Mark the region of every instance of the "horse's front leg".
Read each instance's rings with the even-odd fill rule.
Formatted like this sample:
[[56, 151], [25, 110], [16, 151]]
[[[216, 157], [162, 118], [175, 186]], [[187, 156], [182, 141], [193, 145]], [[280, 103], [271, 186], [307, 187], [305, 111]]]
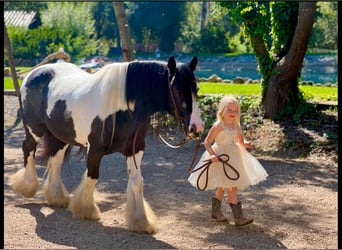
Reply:
[[133, 156], [127, 157], [128, 180], [127, 191], [127, 197], [126, 218], [127, 224], [129, 229], [133, 231], [151, 233], [155, 233], [157, 230], [157, 220], [155, 215], [153, 211], [150, 207], [148, 203], [144, 198], [143, 193], [143, 179], [141, 173], [141, 162], [143, 155], [143, 151], [139, 151], [138, 153]]
[[99, 166], [103, 155], [89, 150], [87, 157], [87, 170], [84, 174], [81, 182], [75, 190], [71, 196], [69, 205], [68, 209], [72, 212], [74, 217], [82, 219], [95, 220], [100, 220], [100, 211], [98, 207], [95, 202], [94, 196], [95, 186], [99, 177]]

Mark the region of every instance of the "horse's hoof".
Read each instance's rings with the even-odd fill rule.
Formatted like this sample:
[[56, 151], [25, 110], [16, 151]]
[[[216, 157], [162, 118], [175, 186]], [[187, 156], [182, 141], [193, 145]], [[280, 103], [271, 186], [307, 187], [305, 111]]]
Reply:
[[153, 234], [157, 232], [158, 230], [156, 226], [151, 224], [147, 222], [146, 223], [140, 224], [129, 225], [128, 228], [130, 230], [138, 233], [142, 233]]
[[87, 220], [100, 220], [100, 211], [97, 205], [96, 204], [93, 206], [89, 207], [75, 206], [75, 203], [71, 200], [69, 204], [68, 208], [72, 213], [75, 218]]
[[13, 176], [10, 177], [10, 184], [13, 190], [19, 193], [24, 196], [24, 197], [29, 198], [33, 197], [36, 193], [38, 189], [38, 183], [39, 185], [38, 179], [36, 175], [31, 173], [24, 168], [15, 173]]
[[47, 203], [50, 207], [51, 206], [62, 208], [67, 208], [69, 204], [70, 199], [69, 196], [70, 195], [67, 195], [63, 197], [58, 199], [47, 198]]

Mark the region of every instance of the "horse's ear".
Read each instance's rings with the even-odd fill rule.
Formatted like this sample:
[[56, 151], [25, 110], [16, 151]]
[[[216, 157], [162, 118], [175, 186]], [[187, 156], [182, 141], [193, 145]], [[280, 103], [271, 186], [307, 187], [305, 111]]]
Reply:
[[194, 71], [198, 62], [198, 60], [197, 55], [196, 57], [195, 55], [189, 64], [189, 68], [190, 66], [191, 71]]
[[172, 75], [175, 73], [176, 69], [176, 62], [174, 56], [170, 56], [168, 60], [168, 68], [170, 72], [171, 76]]

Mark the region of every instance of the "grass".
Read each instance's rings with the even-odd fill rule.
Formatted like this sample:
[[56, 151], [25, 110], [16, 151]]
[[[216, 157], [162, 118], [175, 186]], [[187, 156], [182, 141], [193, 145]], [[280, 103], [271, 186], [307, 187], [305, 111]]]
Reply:
[[318, 101], [337, 101], [338, 99], [338, 88], [336, 87], [316, 86], [304, 85], [300, 85], [299, 87], [303, 92], [306, 99]]
[[[236, 84], [218, 83], [200, 82], [199, 85], [200, 91], [199, 89], [199, 94], [223, 94], [244, 95], [260, 95], [261, 91], [261, 84]], [[316, 101], [337, 101], [337, 95], [338, 87], [330, 87], [318, 85], [317, 86], [313, 85], [299, 85], [299, 89], [303, 92], [306, 99]]]
[[[260, 95], [261, 91], [261, 84], [236, 84], [218, 83], [200, 82], [199, 85], [200, 88], [199, 93], [200, 95], [205, 94], [223, 94], [246, 95]], [[316, 101], [337, 101], [337, 91], [338, 91], [337, 87], [332, 87], [309, 85], [299, 85], [300, 90], [303, 92], [306, 99]], [[14, 89], [14, 87], [12, 79], [8, 77], [4, 77], [4, 89]], [[18, 79], [20, 86], [22, 82], [21, 79]]]
[[200, 82], [199, 85], [199, 94], [229, 94], [250, 95], [257, 95], [261, 93], [261, 88], [260, 84], [234, 84], [220, 83]]
[[[14, 90], [14, 86], [12, 78], [8, 77], [4, 77], [4, 89], [7, 90]], [[19, 84], [21, 87], [22, 80], [20, 79], [18, 79]]]

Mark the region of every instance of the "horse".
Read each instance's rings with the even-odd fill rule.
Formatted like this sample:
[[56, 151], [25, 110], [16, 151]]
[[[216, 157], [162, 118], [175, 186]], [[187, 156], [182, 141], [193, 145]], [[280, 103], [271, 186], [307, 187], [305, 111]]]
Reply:
[[[35, 165], [35, 155], [39, 141], [44, 138], [44, 154], [47, 158], [47, 175], [44, 186], [44, 194], [49, 206], [68, 208], [74, 217], [87, 220], [100, 220], [100, 211], [94, 199], [95, 186], [99, 177], [99, 169], [102, 156], [118, 152], [126, 156], [128, 179], [126, 193], [126, 221], [128, 230], [145, 233], [155, 233], [157, 229], [157, 218], [143, 194], [143, 180], [141, 172], [141, 163], [145, 147], [145, 138], [149, 129], [150, 117], [158, 112], [168, 114], [175, 117], [187, 138], [198, 138], [203, 131], [203, 126], [197, 101], [198, 87], [194, 73], [198, 60], [195, 55], [189, 63], [176, 62], [174, 57], [170, 56], [167, 61], [144, 61], [116, 62], [108, 64], [95, 73], [88, 73], [71, 63], [55, 63], [42, 65], [34, 69], [24, 78], [20, 91], [20, 103], [25, 135], [22, 145], [24, 160], [24, 167], [11, 176], [11, 187], [25, 197], [33, 197], [36, 193], [39, 185]], [[86, 169], [80, 182], [74, 191], [70, 194], [63, 184], [61, 176], [61, 168], [71, 147], [85, 149]]]

